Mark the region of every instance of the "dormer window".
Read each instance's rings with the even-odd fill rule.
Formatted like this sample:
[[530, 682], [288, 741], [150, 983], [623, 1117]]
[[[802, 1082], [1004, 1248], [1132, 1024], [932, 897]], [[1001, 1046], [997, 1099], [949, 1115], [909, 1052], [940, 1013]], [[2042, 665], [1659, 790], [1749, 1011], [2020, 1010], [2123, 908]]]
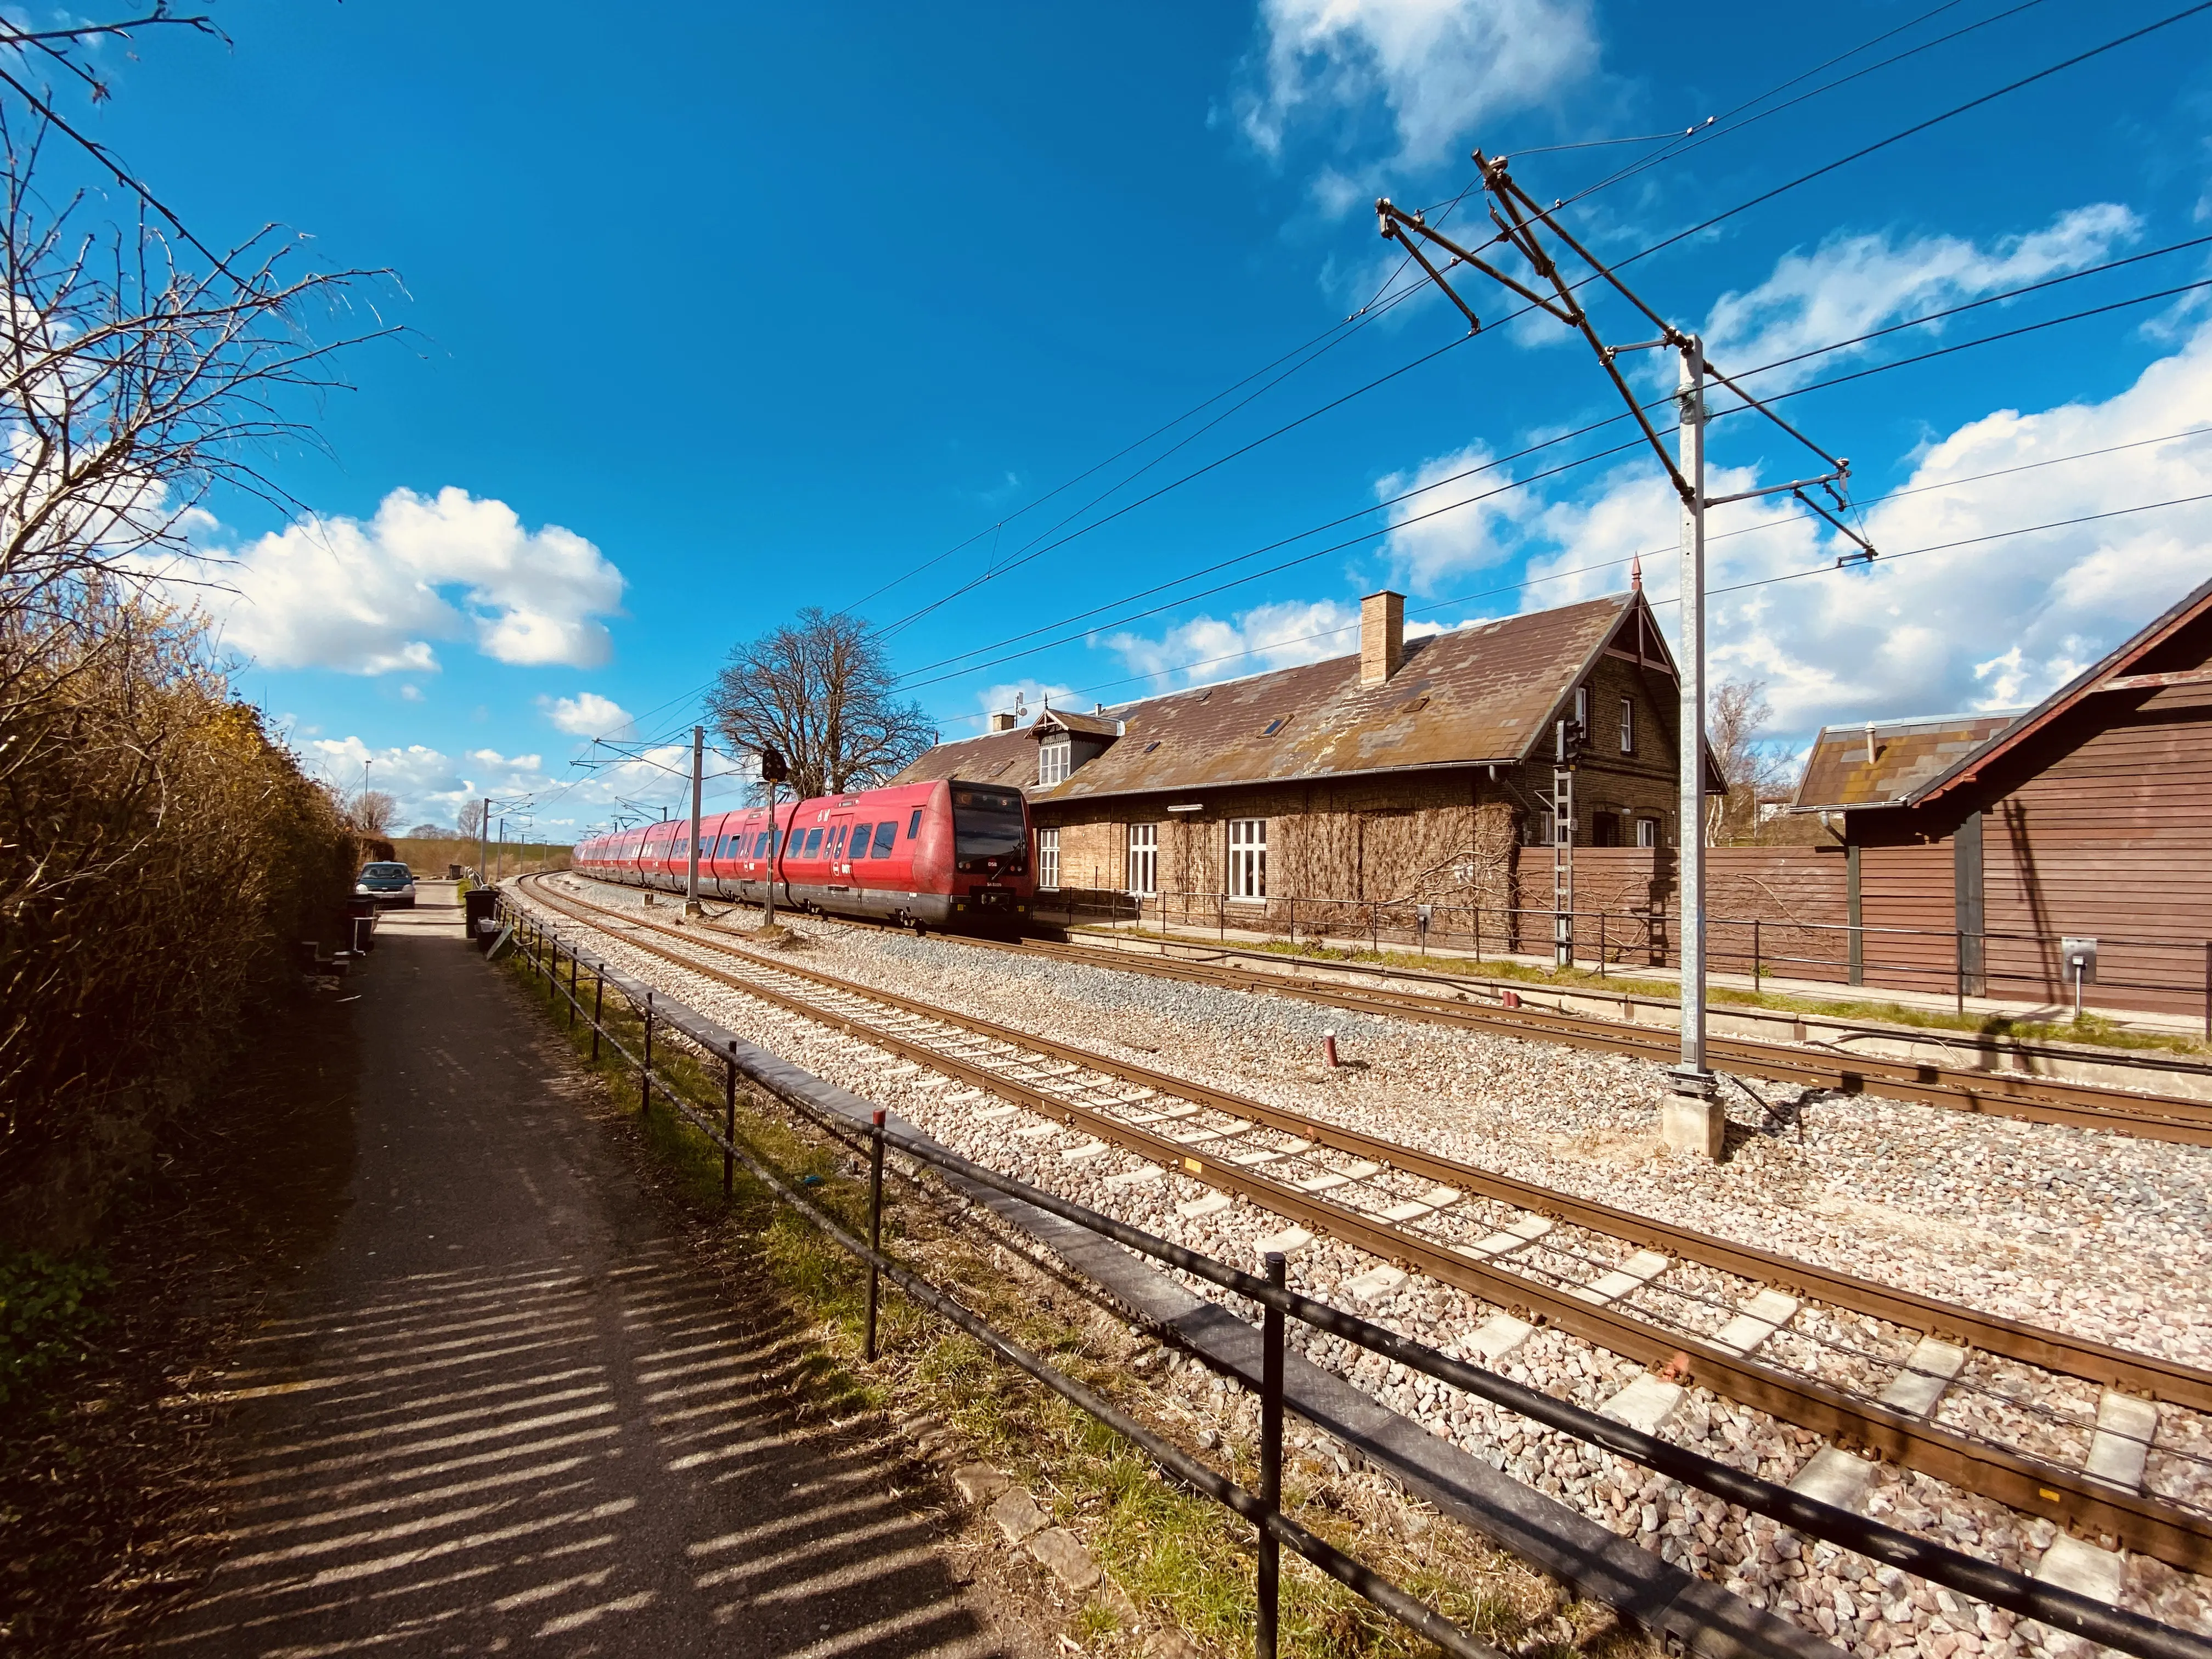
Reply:
[[1038, 781], [1040, 787], [1049, 787], [1066, 780], [1071, 771], [1072, 741], [1066, 736], [1045, 740], [1040, 744]]

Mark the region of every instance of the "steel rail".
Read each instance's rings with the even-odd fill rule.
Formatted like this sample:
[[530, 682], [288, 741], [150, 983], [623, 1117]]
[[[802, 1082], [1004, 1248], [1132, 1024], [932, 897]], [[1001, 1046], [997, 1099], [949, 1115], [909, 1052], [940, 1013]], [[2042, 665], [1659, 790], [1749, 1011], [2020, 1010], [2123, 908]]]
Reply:
[[[1261, 1279], [964, 1158], [926, 1137], [888, 1127], [878, 1111], [872, 1137], [959, 1182], [994, 1191], [1222, 1287], [1536, 1422], [1788, 1525], [1807, 1536], [1869, 1555], [1971, 1597], [2148, 1659], [2207, 1659], [2212, 1641], [2071, 1589], [2033, 1577], [1783, 1486], [1455, 1358], [1288, 1289], [1273, 1275]], [[834, 1109], [792, 1085], [792, 1078], [819, 1081], [784, 1065], [765, 1073], [756, 1062], [770, 1055], [710, 1025], [677, 1001], [678, 1028], [773, 1097], [842, 1140]], [[664, 1083], [666, 1097], [688, 1122], [732, 1159], [741, 1154], [733, 1127], [720, 1128]], [[612, 984], [635, 1004], [654, 1002], [653, 989], [592, 957], [594, 979]], [[811, 1219], [820, 1211], [748, 1153], [747, 1165]], [[854, 1252], [896, 1284], [902, 1266], [871, 1246]], [[1038, 1361], [1031, 1374], [1056, 1389], [1066, 1379]], [[957, 1299], [910, 1273], [932, 1295], [959, 1309]], [[833, 1223], [834, 1237], [850, 1250], [859, 1241]], [[1231, 1360], [1226, 1369], [1242, 1378], [1250, 1372]], [[1347, 1577], [1343, 1582], [1364, 1595], [1364, 1585]], [[1331, 1561], [1309, 1557], [1333, 1573]], [[585, 954], [571, 943], [572, 962]]]
[[[1983, 1442], [1587, 1298], [1498, 1267], [1365, 1213], [1203, 1155], [1191, 1146], [900, 1034], [631, 936], [623, 941], [679, 967], [848, 1034], [1045, 1117], [1082, 1127], [1103, 1141], [1190, 1176], [1505, 1309], [1803, 1427], [2027, 1512], [2115, 1537], [2124, 1545], [2191, 1571], [2212, 1571], [2212, 1520], [2151, 1496], [2122, 1492], [2074, 1469]], [[1401, 1168], [1424, 1174], [1415, 1158], [1457, 1172], [1468, 1170], [1239, 1097], [793, 964], [768, 962], [733, 944], [544, 890], [533, 882], [531, 896], [592, 926], [592, 910], [640, 932], [661, 933], [737, 957], [763, 972], [784, 975], [1122, 1079], [1346, 1151], [1384, 1149]], [[1704, 1239], [1639, 1217], [1655, 1240], [1686, 1258]], [[2100, 1346], [2051, 1332], [2030, 1332], [2051, 1344], [2054, 1358]], [[1986, 1317], [1953, 1308], [1955, 1328]], [[2012, 1343], [2001, 1320], [1985, 1327], [1996, 1341]], [[2149, 1366], [2187, 1376], [2186, 1369], [2148, 1359]], [[1536, 1189], [1554, 1204], [1565, 1196]]]
[[[1707, 1054], [1726, 1070], [1771, 1080], [1844, 1093], [1870, 1092], [1921, 1104], [2185, 1144], [2212, 1146], [2212, 1102], [2014, 1074], [1997, 1074], [1927, 1062], [1864, 1056], [1834, 1056], [1749, 1038], [1711, 1036]], [[1557, 1011], [1493, 1007], [1413, 991], [1323, 984], [1291, 974], [1238, 969], [1059, 942], [1026, 940], [1017, 946], [965, 939], [963, 943], [1245, 991], [1280, 995], [1360, 1012], [1448, 1024], [1504, 1036], [1664, 1060], [1675, 1056], [1674, 1038], [1659, 1030]]]

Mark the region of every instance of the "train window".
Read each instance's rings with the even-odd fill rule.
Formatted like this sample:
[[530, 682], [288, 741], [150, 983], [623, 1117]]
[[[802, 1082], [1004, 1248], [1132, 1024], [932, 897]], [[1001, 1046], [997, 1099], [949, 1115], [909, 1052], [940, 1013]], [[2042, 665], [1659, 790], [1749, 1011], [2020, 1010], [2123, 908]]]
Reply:
[[952, 792], [956, 867], [962, 871], [972, 871], [995, 861], [1008, 874], [1026, 869], [1029, 836], [1023, 795], [1013, 789], [970, 787]]
[[870, 857], [870, 839], [872, 825], [863, 823], [854, 827], [848, 844], [848, 860], [856, 862]]
[[922, 815], [923, 808], [916, 807], [911, 812], [907, 830], [907, 837], [910, 841], [918, 837]]
[[892, 849], [896, 833], [896, 821], [885, 821], [877, 824], [872, 852], [874, 858], [888, 857]]
[[811, 858], [816, 855], [820, 846], [823, 832], [820, 828], [811, 830], [806, 833], [803, 856]]

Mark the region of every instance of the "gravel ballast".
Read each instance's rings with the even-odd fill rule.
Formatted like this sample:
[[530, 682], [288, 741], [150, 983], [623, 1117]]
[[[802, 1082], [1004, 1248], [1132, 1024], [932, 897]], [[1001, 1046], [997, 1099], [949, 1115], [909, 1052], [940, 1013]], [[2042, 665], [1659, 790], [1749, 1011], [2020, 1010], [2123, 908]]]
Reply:
[[[1732, 1155], [1723, 1164], [1664, 1154], [1655, 1131], [1665, 1082], [1652, 1064], [878, 929], [807, 918], [789, 959], [805, 967], [1296, 1109], [1337, 1125], [1882, 1282], [2194, 1364], [2212, 1364], [2212, 1230], [2205, 1192], [2212, 1152], [1861, 1097], [1810, 1098], [1771, 1084], [1730, 1101]], [[2076, 1644], [1786, 1531], [1296, 1326], [1307, 1355], [1478, 1455], [1687, 1566], [1862, 1653], [2063, 1653]], [[963, 1154], [1221, 1259], [1249, 1263], [1283, 1218], [1143, 1163], [860, 1042], [668, 963], [596, 929], [608, 957], [811, 1071], [900, 1112]], [[2078, 1464], [2098, 1391], [1977, 1354], [1937, 1420]], [[1466, 1341], [1498, 1309], [1420, 1275], [1378, 1291], [1376, 1258], [1323, 1237], [1291, 1263], [1293, 1285], [1425, 1342], [1479, 1359]], [[1867, 1513], [2030, 1571], [2057, 1529], [1925, 1477], [1883, 1465]], [[1668, 1438], [1770, 1479], [1790, 1480], [1821, 1444], [1815, 1437], [1693, 1387], [1665, 1425]], [[1640, 1375], [1642, 1367], [1554, 1330], [1539, 1329], [1495, 1369], [1595, 1410]], [[1780, 1338], [1808, 1346], [1788, 1358], [1850, 1386], [1857, 1352], [1893, 1364], [1896, 1333], [1854, 1330], [1854, 1316], [1808, 1309]], [[2212, 1633], [2212, 1583], [2131, 1556], [2124, 1604]], [[2152, 1451], [2149, 1491], [2203, 1501], [2205, 1463], [2163, 1450], [2206, 1452], [2202, 1425], [2188, 1420]], [[1697, 1270], [1680, 1262], [1636, 1304], [1650, 1311], [1703, 1288]], [[637, 909], [641, 894], [567, 877], [578, 898]], [[1334, 1032], [1345, 1067], [1321, 1066], [1322, 1035]], [[1626, 1255], [1616, 1242], [1584, 1237], [1565, 1247]], [[1224, 1389], [1224, 1428], [1251, 1405]], [[701, 961], [744, 971], [702, 941]]]

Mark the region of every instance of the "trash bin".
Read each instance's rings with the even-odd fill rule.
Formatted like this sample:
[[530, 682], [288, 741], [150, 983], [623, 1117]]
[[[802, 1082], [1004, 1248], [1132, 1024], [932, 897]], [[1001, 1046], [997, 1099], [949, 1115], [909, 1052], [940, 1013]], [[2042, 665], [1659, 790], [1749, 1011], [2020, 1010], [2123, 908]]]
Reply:
[[349, 948], [358, 954], [364, 954], [374, 949], [376, 914], [376, 906], [374, 898], [355, 897], [348, 902], [348, 919], [346, 934]]
[[470, 939], [477, 950], [486, 950], [497, 931], [495, 915], [499, 894], [495, 888], [475, 887], [464, 895], [465, 919]]
[[448, 863], [447, 879], [458, 882], [461, 878], [463, 872], [463, 866], [458, 863]]

